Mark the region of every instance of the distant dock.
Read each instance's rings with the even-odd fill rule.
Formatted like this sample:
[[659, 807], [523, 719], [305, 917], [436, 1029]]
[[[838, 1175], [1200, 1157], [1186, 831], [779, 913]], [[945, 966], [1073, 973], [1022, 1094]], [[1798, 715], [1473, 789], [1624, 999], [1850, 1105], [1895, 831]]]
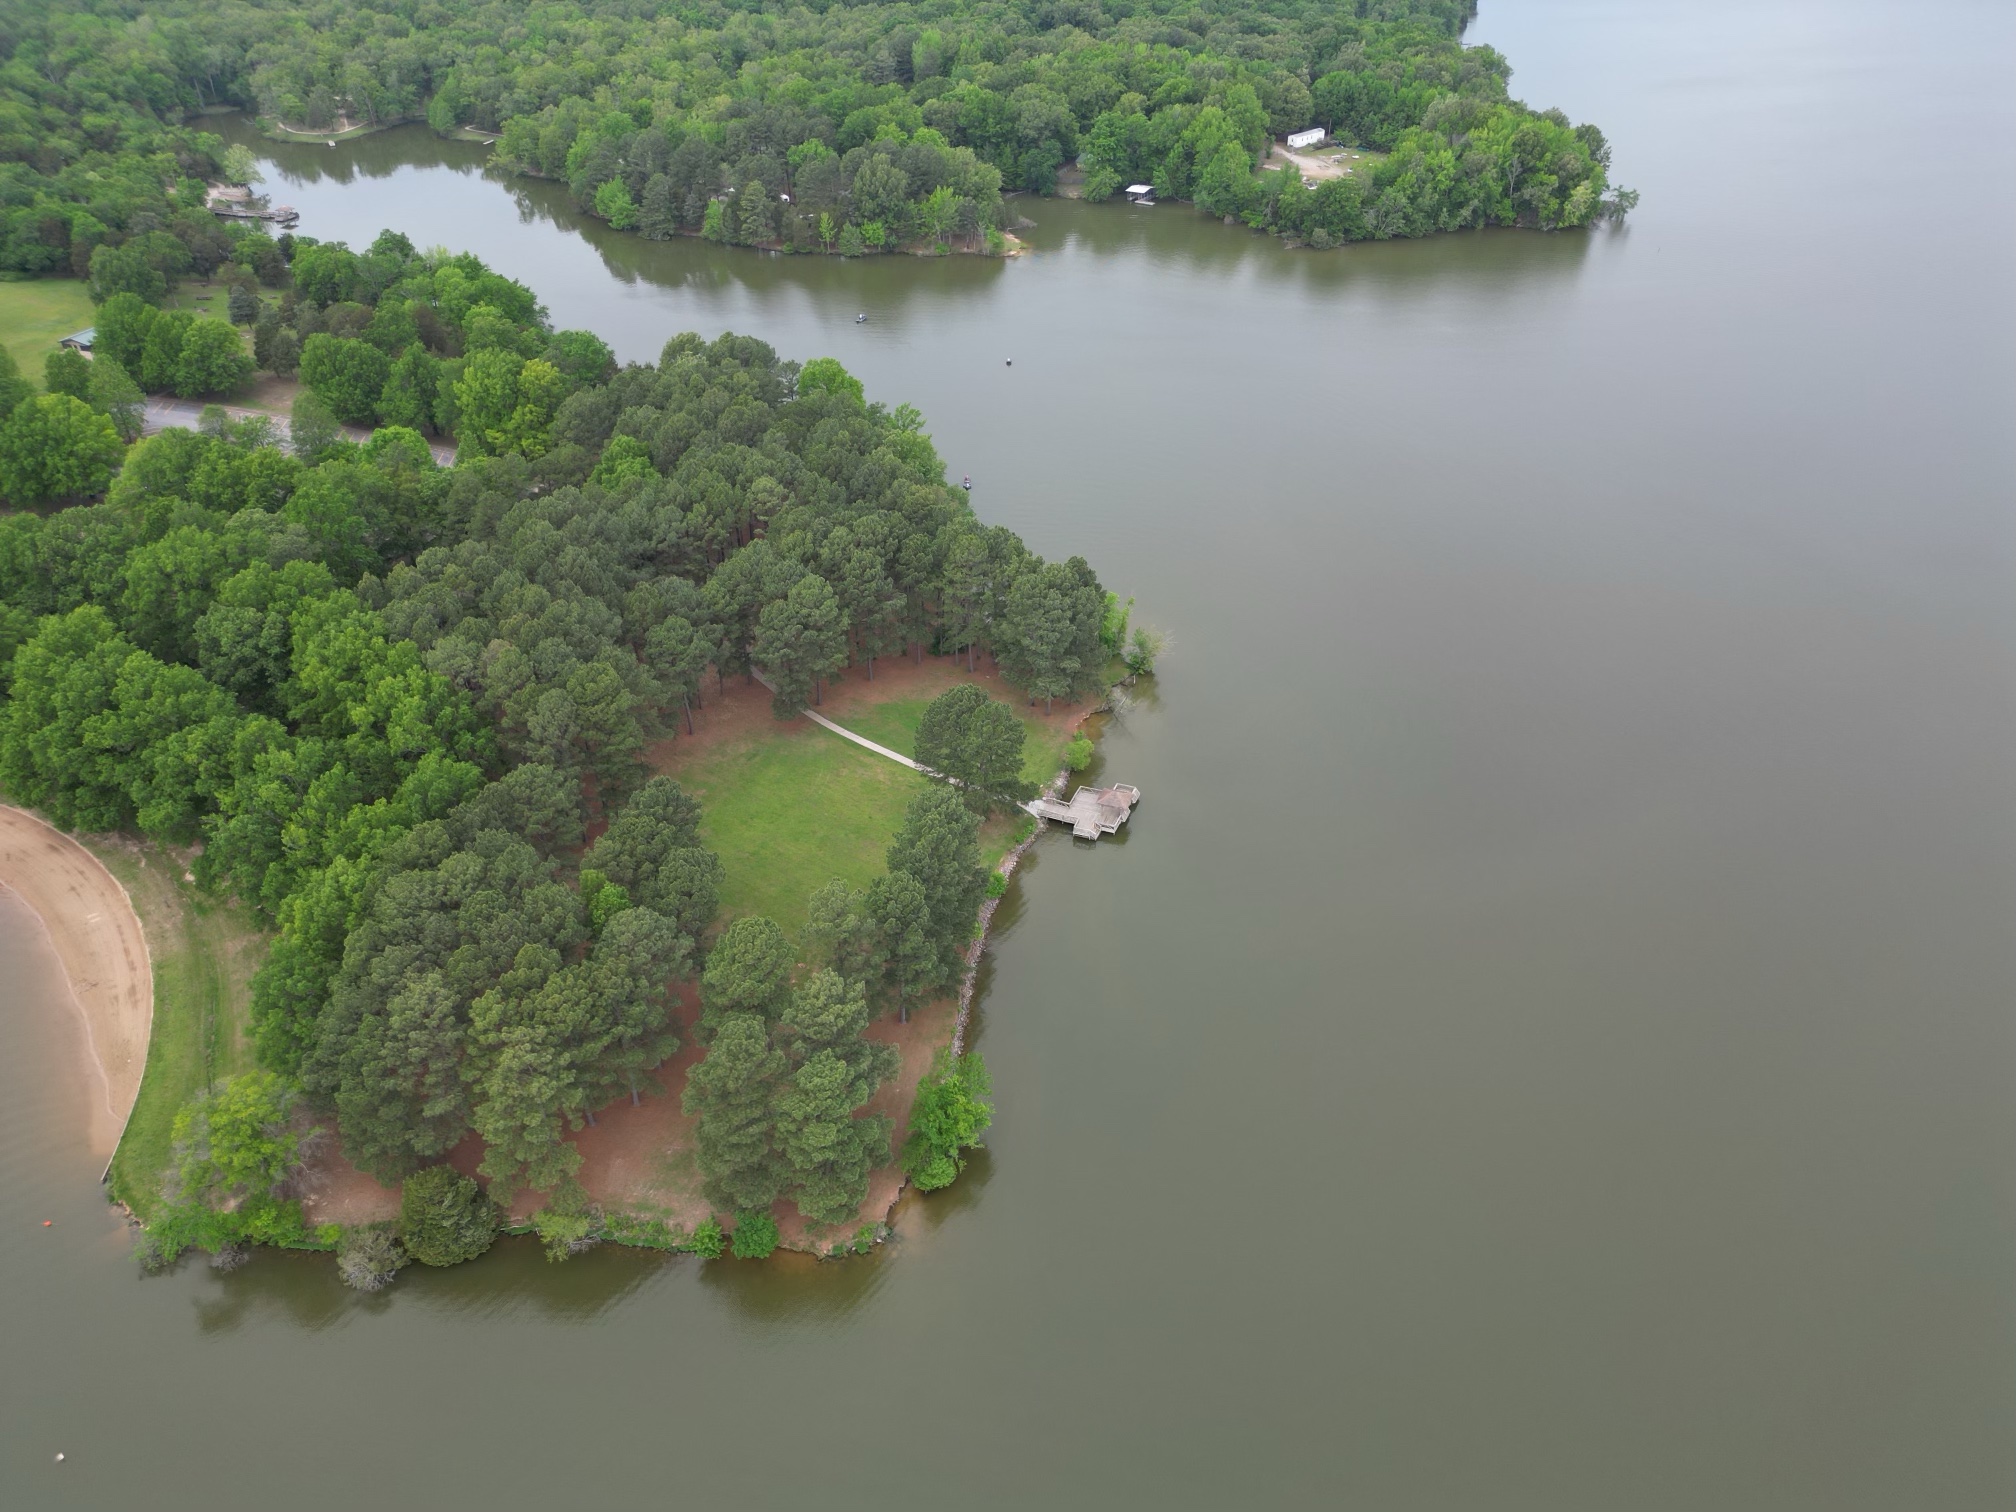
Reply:
[[212, 186], [206, 199], [206, 206], [214, 215], [224, 219], [291, 225], [299, 220], [299, 212], [290, 205], [263, 206], [256, 202], [248, 186], [240, 185]]
[[293, 207], [287, 205], [259, 208], [227, 203], [212, 203], [209, 207], [213, 214], [224, 219], [257, 221], [291, 226], [299, 221], [299, 212]]

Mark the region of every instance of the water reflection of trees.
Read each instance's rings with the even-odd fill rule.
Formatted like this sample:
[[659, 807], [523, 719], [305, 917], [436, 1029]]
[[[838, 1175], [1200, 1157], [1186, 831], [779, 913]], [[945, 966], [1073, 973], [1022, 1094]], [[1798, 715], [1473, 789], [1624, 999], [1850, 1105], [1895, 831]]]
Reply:
[[721, 246], [688, 236], [658, 242], [614, 229], [575, 207], [564, 186], [546, 180], [503, 179], [524, 224], [542, 220], [590, 245], [612, 279], [622, 284], [673, 288], [705, 298], [713, 294], [749, 302], [761, 310], [777, 302], [811, 300], [821, 315], [837, 318], [867, 306], [878, 319], [907, 318], [966, 308], [992, 291], [1007, 270], [1003, 260], [971, 256], [928, 258], [890, 256], [850, 260]]
[[259, 156], [271, 180], [296, 185], [330, 182], [348, 186], [362, 180], [383, 180], [405, 169], [446, 169], [471, 178], [487, 167], [490, 150], [486, 144], [443, 139], [424, 126], [409, 125], [338, 141], [333, 148], [322, 141], [283, 142], [265, 137], [251, 120], [241, 117], [220, 117], [208, 126], [228, 142], [245, 144]]
[[413, 1306], [478, 1321], [531, 1312], [562, 1322], [588, 1322], [679, 1266], [699, 1266], [693, 1258], [605, 1245], [558, 1266], [548, 1262], [537, 1240], [505, 1237], [479, 1261], [439, 1271], [410, 1265], [392, 1286], [376, 1294], [359, 1293], [342, 1285], [331, 1256], [260, 1250], [244, 1268], [226, 1275], [209, 1271], [198, 1256], [176, 1272], [191, 1289], [199, 1327], [206, 1334], [231, 1333], [249, 1323], [279, 1321], [313, 1332]]
[[[761, 314], [810, 303], [820, 317], [835, 320], [865, 307], [878, 319], [929, 319], [969, 311], [999, 290], [1011, 270], [1004, 260], [977, 257], [852, 259], [767, 253], [681, 237], [659, 243], [613, 228], [575, 207], [564, 184], [510, 175], [491, 167], [485, 144], [444, 140], [422, 126], [404, 126], [327, 146], [272, 142], [241, 118], [219, 118], [220, 135], [252, 146], [283, 183], [350, 185], [388, 178], [404, 169], [445, 169], [472, 183], [454, 185], [454, 194], [508, 194], [522, 226], [545, 225], [592, 248], [610, 279], [619, 285], [673, 289], [718, 305], [721, 318], [745, 319], [748, 305]], [[1034, 259], [1085, 254], [1099, 260], [1137, 259], [1180, 276], [1247, 277], [1321, 298], [1364, 292], [1390, 302], [1445, 293], [1452, 282], [1480, 286], [1496, 296], [1526, 292], [1535, 284], [1573, 280], [1602, 231], [1546, 233], [1497, 229], [1320, 251], [1289, 248], [1275, 238], [1216, 221], [1173, 201], [1153, 209], [1016, 196], [1013, 213], [1034, 223], [1021, 232]]]
[[1361, 242], [1325, 251], [1288, 247], [1278, 239], [1238, 225], [1228, 227], [1182, 203], [1152, 207], [1016, 198], [1013, 208], [1036, 223], [1022, 234], [1035, 253], [1084, 252], [1103, 257], [1133, 255], [1179, 271], [1213, 275], [1262, 274], [1273, 284], [1290, 278], [1312, 293], [1370, 291], [1384, 297], [1443, 292], [1452, 279], [1475, 283], [1481, 275], [1517, 282], [1568, 278], [1579, 272], [1595, 239], [1616, 232], [1602, 230], [1547, 233], [1503, 227], [1390, 242]]

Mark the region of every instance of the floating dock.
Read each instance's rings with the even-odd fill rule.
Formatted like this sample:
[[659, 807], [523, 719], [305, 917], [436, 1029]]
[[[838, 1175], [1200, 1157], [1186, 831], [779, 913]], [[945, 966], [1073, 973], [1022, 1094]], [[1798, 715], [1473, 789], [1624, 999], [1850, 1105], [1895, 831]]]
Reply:
[[1041, 818], [1072, 825], [1074, 837], [1095, 840], [1104, 834], [1112, 834], [1129, 821], [1132, 809], [1141, 799], [1141, 790], [1129, 784], [1115, 784], [1106, 788], [1079, 787], [1067, 802], [1045, 795], [1027, 805], [1027, 811]]

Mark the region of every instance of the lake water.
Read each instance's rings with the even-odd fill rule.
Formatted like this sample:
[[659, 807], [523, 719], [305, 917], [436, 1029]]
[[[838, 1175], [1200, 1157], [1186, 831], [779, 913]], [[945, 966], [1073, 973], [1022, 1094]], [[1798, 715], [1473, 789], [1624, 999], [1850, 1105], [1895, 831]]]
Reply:
[[17, 1508], [668, 1505], [720, 1497], [746, 1507], [1987, 1510], [2016, 1506], [2016, 277], [2016, 95], [2006, 85], [2016, 17], [2006, 4], [1487, 3], [1474, 34], [1513, 59], [1516, 93], [1602, 123], [1644, 205], [1623, 232], [1475, 235], [1313, 254], [1164, 207], [1028, 202], [1030, 257], [844, 263], [630, 239], [569, 212], [557, 187], [484, 178], [481, 150], [408, 130], [337, 147], [270, 148], [272, 185], [314, 235], [365, 244], [382, 225], [480, 254], [636, 360], [682, 329], [755, 333], [790, 357], [839, 356], [879, 400], [915, 402], [979, 510], [1051, 556], [1081, 551], [1176, 642], [1157, 686], [1108, 733], [1100, 769], [1147, 795], [1124, 844], [1045, 840], [1004, 916], [978, 1020], [1000, 1102], [992, 1145], [953, 1192], [905, 1210], [897, 1242], [865, 1263], [708, 1264], [605, 1249], [555, 1268], [524, 1244], [366, 1300], [342, 1290], [327, 1259], [262, 1255], [242, 1273], [141, 1278], [63, 1130], [79, 1116], [33, 928], [0, 910], [9, 1010], [0, 1024], [1, 1503]]

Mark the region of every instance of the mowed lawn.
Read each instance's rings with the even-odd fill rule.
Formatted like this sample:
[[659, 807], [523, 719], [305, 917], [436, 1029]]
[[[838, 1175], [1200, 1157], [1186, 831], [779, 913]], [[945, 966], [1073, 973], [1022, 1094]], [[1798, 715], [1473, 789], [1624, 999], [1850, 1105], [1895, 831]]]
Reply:
[[39, 388], [42, 383], [45, 361], [62, 337], [94, 324], [96, 312], [84, 281], [75, 279], [39, 279], [29, 281], [0, 283], [0, 344], [4, 344], [22, 375]]
[[[649, 752], [654, 768], [675, 777], [702, 805], [702, 838], [723, 862], [722, 917], [766, 914], [794, 935], [803, 927], [809, 895], [835, 877], [863, 888], [885, 870], [887, 851], [912, 803], [930, 779], [801, 718], [777, 722], [762, 688], [733, 685], [704, 709], [700, 740], [678, 736]], [[838, 722], [907, 755], [928, 700], [898, 697], [885, 703], [854, 706]], [[997, 863], [1029, 820], [1021, 814], [996, 815], [985, 821], [979, 840], [987, 864]], [[1056, 771], [1064, 739], [1051, 729], [1032, 725], [1028, 771], [1043, 781]]]
[[160, 1177], [172, 1158], [172, 1123], [178, 1111], [209, 1084], [255, 1067], [248, 1037], [250, 978], [264, 952], [266, 940], [240, 908], [202, 894], [180, 878], [181, 865], [155, 847], [93, 839], [89, 847], [128, 890], [146, 932], [154, 977], [154, 1017], [141, 1089], [112, 1165], [111, 1191], [145, 1220], [160, 1203]]
[[722, 895], [724, 917], [765, 914], [794, 934], [804, 925], [809, 894], [835, 877], [863, 887], [883, 871], [888, 847], [925, 778], [800, 719], [683, 751], [675, 740], [668, 771], [702, 803], [702, 838], [721, 858], [725, 873]]

